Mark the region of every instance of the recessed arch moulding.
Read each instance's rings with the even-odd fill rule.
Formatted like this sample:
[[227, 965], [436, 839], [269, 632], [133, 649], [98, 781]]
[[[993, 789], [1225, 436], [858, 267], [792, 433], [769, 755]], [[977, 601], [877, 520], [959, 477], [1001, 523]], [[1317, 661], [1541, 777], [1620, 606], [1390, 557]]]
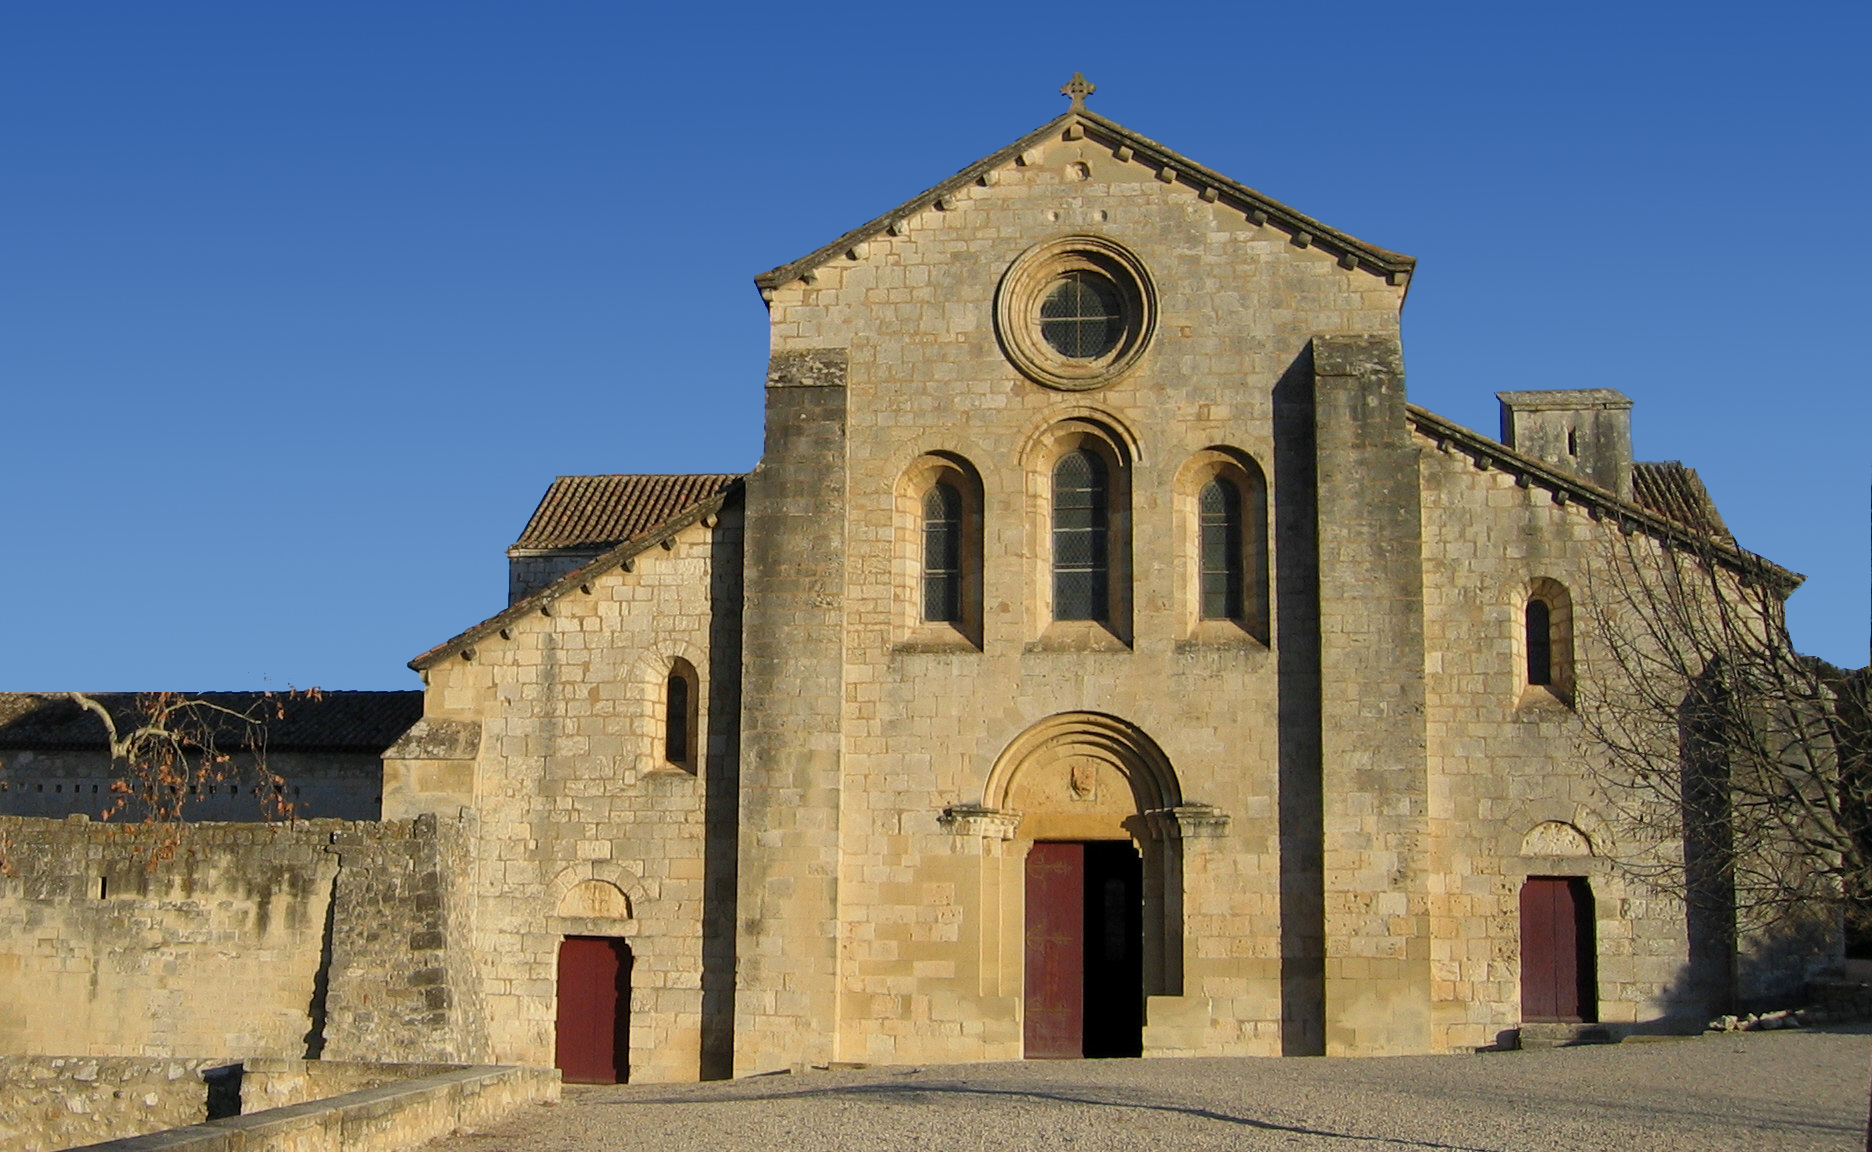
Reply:
[[[1143, 864], [1144, 990], [1149, 997], [1180, 997], [1183, 992], [1183, 924], [1185, 856], [1204, 840], [1225, 835], [1229, 816], [1210, 805], [1188, 801], [1169, 757], [1142, 729], [1120, 718], [1096, 712], [1066, 712], [1040, 720], [1008, 744], [989, 773], [980, 803], [954, 806], [942, 813], [943, 824], [959, 837], [1014, 841], [1017, 856], [1035, 841], [1129, 840], [1137, 846]], [[1018, 876], [1008, 874], [1003, 898], [1016, 907], [1021, 897]], [[1011, 942], [989, 942], [991, 952]]]

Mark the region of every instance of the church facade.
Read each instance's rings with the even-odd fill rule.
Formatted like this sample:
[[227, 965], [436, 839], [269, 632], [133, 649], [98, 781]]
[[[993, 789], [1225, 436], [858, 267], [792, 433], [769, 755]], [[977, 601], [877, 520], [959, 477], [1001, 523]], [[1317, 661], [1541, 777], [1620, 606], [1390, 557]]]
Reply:
[[1080, 86], [1069, 112], [824, 248], [757, 278], [772, 326], [764, 457], [749, 475], [561, 477], [513, 549], [509, 607], [412, 662], [427, 682], [423, 720], [384, 755], [383, 817], [451, 821], [471, 847], [458, 898], [486, 1059], [563, 1067], [571, 1078], [691, 1079], [832, 1062], [953, 1062], [1084, 1055], [1355, 1055], [1454, 1051], [1495, 1044], [1531, 1020], [1652, 1028], [1700, 1017], [1684, 903], [1619, 871], [1572, 700], [1592, 639], [1574, 612], [1607, 534], [1732, 545], [1693, 471], [1632, 461], [1628, 399], [1613, 391], [1505, 392], [1499, 441], [1408, 403], [1398, 324], [1415, 261], [1348, 236], [1085, 109]]

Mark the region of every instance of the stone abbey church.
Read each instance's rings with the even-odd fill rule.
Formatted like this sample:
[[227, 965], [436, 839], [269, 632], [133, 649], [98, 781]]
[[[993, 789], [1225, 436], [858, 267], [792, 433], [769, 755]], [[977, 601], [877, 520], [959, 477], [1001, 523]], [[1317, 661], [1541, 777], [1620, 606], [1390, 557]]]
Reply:
[[[573, 1079], [681, 1080], [833, 1062], [956, 1062], [1087, 1055], [1367, 1055], [1473, 1050], [1532, 1020], [1643, 1027], [1701, 1018], [1684, 903], [1615, 870], [1573, 699], [1586, 564], [1611, 532], [1735, 548], [1693, 471], [1632, 461], [1628, 399], [1611, 389], [1503, 393], [1499, 442], [1407, 402], [1399, 329], [1415, 259], [1355, 239], [1086, 109], [1078, 82], [1068, 112], [814, 252], [755, 278], [771, 319], [764, 456], [750, 474], [561, 477], [512, 547], [509, 606], [413, 661], [426, 682], [421, 719], [383, 754], [380, 822], [412, 821], [446, 841], [429, 1013], [427, 1055], [559, 1066]], [[335, 1028], [345, 1008], [342, 938], [323, 1011]]]

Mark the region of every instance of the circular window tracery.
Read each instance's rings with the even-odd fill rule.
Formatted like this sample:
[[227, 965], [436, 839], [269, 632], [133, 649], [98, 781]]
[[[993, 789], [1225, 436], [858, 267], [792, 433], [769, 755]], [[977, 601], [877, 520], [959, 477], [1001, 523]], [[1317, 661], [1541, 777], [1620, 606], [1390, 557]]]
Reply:
[[1109, 279], [1090, 270], [1078, 269], [1067, 273], [1057, 281], [1044, 298], [1039, 312], [1042, 337], [1060, 354], [1073, 359], [1095, 359], [1110, 352], [1123, 337], [1124, 313], [1120, 292]]
[[1131, 252], [1107, 238], [1092, 236], [1068, 236], [1044, 243], [1022, 254], [1005, 273], [996, 298], [996, 323], [1004, 352], [1018, 369], [1041, 385], [1066, 390], [1088, 390], [1109, 383], [1134, 365], [1147, 346], [1154, 326], [1154, 290], [1142, 265]]

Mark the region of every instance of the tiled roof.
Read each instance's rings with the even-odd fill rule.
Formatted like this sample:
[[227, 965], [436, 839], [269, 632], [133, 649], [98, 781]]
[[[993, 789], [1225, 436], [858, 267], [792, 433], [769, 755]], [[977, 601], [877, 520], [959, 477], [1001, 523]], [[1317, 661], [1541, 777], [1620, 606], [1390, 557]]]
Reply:
[[[1694, 503], [1687, 498], [1693, 490], [1706, 510], [1694, 519], [1679, 519], [1677, 513], [1662, 511], [1637, 496], [1627, 499], [1414, 404], [1407, 404], [1408, 419], [1416, 431], [1435, 443], [1440, 452], [1458, 451], [1471, 458], [1478, 469], [1498, 468], [1550, 492], [1555, 504], [1579, 503], [1596, 518], [1605, 516], [1663, 539], [1671, 539], [1699, 548], [1713, 544], [1713, 558], [1738, 571], [1770, 580], [1785, 597], [1801, 585], [1805, 577], [1741, 548], [1727, 532], [1694, 471], [1673, 462], [1669, 465], [1687, 474], [1687, 479], [1672, 478], [1654, 483], [1658, 489], [1676, 491], [1688, 516]], [[1639, 464], [1634, 467], [1636, 489], [1638, 472], [1667, 466]]]
[[1716, 539], [1733, 540], [1726, 526], [1696, 471], [1676, 461], [1636, 462], [1633, 466], [1633, 497], [1638, 504], [1662, 516]]
[[[178, 693], [188, 699], [198, 699], [265, 719], [267, 747], [272, 751], [311, 750], [381, 753], [422, 716], [422, 691], [325, 691], [316, 698], [280, 695], [268, 702], [260, 692]], [[100, 719], [61, 693], [0, 693], [0, 749], [102, 749], [105, 745], [105, 730]], [[92, 697], [110, 710], [122, 733], [141, 719], [137, 693], [91, 693]], [[233, 740], [243, 736], [238, 723], [230, 721], [225, 732]], [[275, 702], [284, 715], [276, 715]]]
[[741, 477], [737, 474], [689, 474], [667, 475], [620, 474], [587, 476], [562, 476], [555, 480], [509, 553], [566, 549], [603, 549], [622, 543], [655, 528], [693, 506], [720, 494]]
[[[713, 529], [715, 514], [732, 500], [739, 500], [743, 476], [731, 474], [704, 475], [563, 477], [549, 492], [520, 541], [509, 550], [510, 556], [525, 554], [531, 550], [550, 551], [532, 540], [569, 540], [555, 547], [569, 551], [594, 546], [590, 539], [603, 533], [569, 531], [558, 537], [549, 532], [533, 535], [534, 524], [560, 522], [569, 527], [576, 522], [597, 523], [610, 516], [613, 523], [624, 524], [623, 502], [616, 498], [630, 488], [629, 481], [667, 482], [667, 487], [678, 492], [709, 492], [688, 502], [669, 501], [663, 515], [645, 515], [631, 536], [584, 560], [578, 567], [409, 662], [411, 669], [421, 672], [451, 654], [469, 655], [476, 640], [504, 630], [507, 626], [578, 588], [587, 591], [590, 580], [621, 565], [628, 570], [637, 555], [700, 521]], [[557, 511], [547, 515], [563, 482], [583, 480], [621, 482], [610, 488], [614, 503], [592, 498], [591, 507], [561, 517]], [[568, 507], [582, 507], [578, 501], [568, 501]]]

